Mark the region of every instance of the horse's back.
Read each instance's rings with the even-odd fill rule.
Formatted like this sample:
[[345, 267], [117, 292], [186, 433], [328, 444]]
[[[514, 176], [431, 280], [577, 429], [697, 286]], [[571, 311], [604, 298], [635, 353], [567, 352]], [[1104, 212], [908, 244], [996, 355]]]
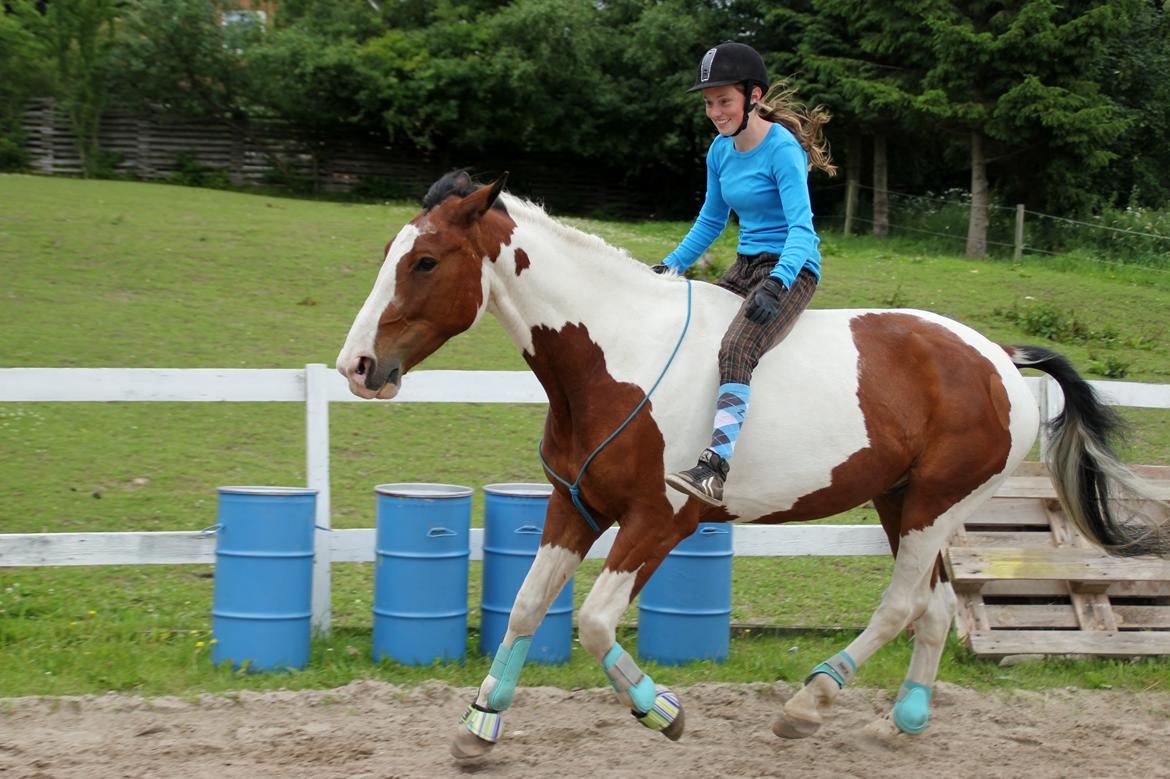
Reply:
[[825, 515], [849, 508], [903, 481], [910, 468], [930, 456], [939, 457], [944, 447], [960, 450], [966, 437], [976, 446], [995, 441], [1001, 451], [987, 461], [1009, 467], [1024, 456], [1034, 437], [1038, 415], [1033, 397], [1004, 349], [969, 327], [931, 312], [900, 309], [817, 309], [804, 312], [788, 336], [762, 359], [752, 379], [752, 400], [726, 489], [729, 509], [739, 517], [757, 517], [784, 510], [839, 485], [812, 513]]

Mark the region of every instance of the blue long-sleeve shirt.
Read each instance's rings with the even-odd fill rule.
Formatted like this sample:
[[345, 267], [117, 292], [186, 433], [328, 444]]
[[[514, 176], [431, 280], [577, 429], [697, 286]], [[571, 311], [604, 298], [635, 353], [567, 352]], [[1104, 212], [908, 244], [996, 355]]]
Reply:
[[707, 155], [707, 188], [705, 201], [693, 226], [676, 249], [663, 260], [666, 265], [681, 273], [703, 254], [725, 228], [730, 210], [734, 209], [740, 221], [738, 252], [747, 256], [765, 252], [777, 254], [780, 258], [770, 274], [789, 288], [801, 269], [808, 268], [820, 279], [819, 237], [815, 233], [807, 184], [808, 156], [790, 131], [778, 124], [773, 124], [763, 140], [749, 152], [736, 151], [732, 138], [720, 135], [712, 142]]

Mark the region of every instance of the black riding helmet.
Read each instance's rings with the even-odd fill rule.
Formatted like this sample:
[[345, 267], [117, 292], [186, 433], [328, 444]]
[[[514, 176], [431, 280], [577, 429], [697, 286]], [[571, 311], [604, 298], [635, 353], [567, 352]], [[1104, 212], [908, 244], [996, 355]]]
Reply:
[[751, 111], [756, 108], [756, 104], [751, 102], [751, 93], [753, 86], [757, 84], [766, 92], [769, 84], [767, 70], [762, 58], [754, 48], [745, 44], [730, 42], [724, 42], [708, 50], [703, 57], [699, 66], [695, 82], [687, 91], [690, 92], [702, 90], [710, 87], [741, 84], [745, 95], [745, 107], [741, 125], [732, 136], [733, 138], [746, 128]]

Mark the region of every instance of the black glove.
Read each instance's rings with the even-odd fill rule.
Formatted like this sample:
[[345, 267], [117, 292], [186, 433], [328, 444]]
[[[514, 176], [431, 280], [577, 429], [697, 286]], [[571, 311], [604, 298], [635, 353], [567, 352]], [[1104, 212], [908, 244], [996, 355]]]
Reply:
[[772, 321], [778, 313], [780, 307], [779, 298], [784, 288], [781, 282], [774, 277], [768, 276], [752, 293], [745, 311], [745, 318], [757, 325], [765, 325]]
[[651, 267], [652, 271], [657, 274], [665, 274], [670, 272], [670, 267], [664, 263], [659, 263]]

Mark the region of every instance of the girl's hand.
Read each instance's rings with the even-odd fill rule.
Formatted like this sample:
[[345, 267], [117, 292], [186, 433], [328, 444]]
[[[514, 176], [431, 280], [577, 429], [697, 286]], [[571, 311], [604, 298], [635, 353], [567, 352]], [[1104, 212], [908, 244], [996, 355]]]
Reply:
[[774, 277], [768, 276], [753, 292], [745, 312], [745, 318], [757, 325], [765, 325], [775, 318], [779, 310], [779, 298], [784, 288], [781, 282]]

